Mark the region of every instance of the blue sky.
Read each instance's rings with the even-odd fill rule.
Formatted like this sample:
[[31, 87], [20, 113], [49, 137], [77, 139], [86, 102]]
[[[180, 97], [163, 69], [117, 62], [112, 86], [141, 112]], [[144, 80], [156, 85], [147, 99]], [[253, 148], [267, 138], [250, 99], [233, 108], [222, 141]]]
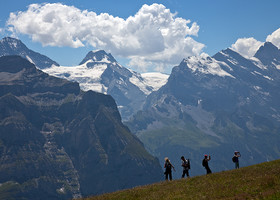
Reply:
[[[232, 1], [222, 0], [163, 0], [159, 1], [143, 0], [75, 0], [55, 1], [9, 0], [0, 6], [0, 37], [13, 36], [21, 40], [31, 49], [47, 56], [64, 66], [78, 65], [90, 50], [102, 49], [111, 53], [120, 63], [137, 71], [158, 71], [169, 72], [173, 66], [178, 65], [183, 58], [193, 55], [198, 55], [204, 52], [211, 56], [223, 49], [231, 47], [245, 56], [251, 57], [255, 50], [265, 41], [271, 41], [280, 48], [280, 31], [276, 32], [280, 27], [280, 0], [265, 1], [255, 0], [236, 0]], [[39, 4], [31, 9], [30, 4]], [[10, 13], [14, 13], [14, 17], [10, 17]], [[5, 30], [9, 27], [13, 32]]]

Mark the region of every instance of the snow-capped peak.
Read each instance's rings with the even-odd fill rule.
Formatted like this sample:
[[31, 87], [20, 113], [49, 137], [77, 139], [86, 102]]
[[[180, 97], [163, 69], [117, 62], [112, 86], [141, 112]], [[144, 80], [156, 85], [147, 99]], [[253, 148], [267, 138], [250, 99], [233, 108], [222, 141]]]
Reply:
[[14, 38], [8, 37], [6, 37], [1, 40], [0, 41], [1, 44], [8, 44], [9, 48], [13, 49], [13, 50], [24, 47], [25, 48], [27, 47], [19, 40]]
[[220, 76], [222, 77], [227, 76], [234, 78], [234, 76], [233, 76], [221, 68], [221, 65], [228, 67], [226, 68], [230, 68], [226, 63], [219, 61], [215, 60], [215, 59], [210, 57], [208, 54], [204, 53], [200, 54], [202, 55], [196, 56], [192, 56], [184, 60], [183, 62], [185, 62], [190, 69], [194, 72], [199, 72], [205, 74], [210, 74]]
[[83, 64], [88, 61], [90, 61], [96, 63], [115, 63], [116, 61], [112, 55], [110, 53], [108, 54], [103, 50], [99, 50], [95, 51], [90, 51], [82, 61], [79, 65]]

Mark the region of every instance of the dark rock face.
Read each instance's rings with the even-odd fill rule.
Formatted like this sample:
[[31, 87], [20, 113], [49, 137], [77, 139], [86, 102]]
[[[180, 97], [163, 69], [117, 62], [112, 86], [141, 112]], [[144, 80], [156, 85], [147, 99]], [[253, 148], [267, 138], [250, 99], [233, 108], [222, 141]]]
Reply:
[[265, 42], [263, 46], [261, 46], [257, 52], [256, 51], [255, 57], [259, 59], [263, 64], [268, 65], [278, 64], [279, 66], [280, 62], [280, 52], [278, 48], [271, 43], [269, 42]]
[[161, 180], [162, 172], [158, 160], [147, 153], [142, 144], [121, 122], [121, 118], [114, 100], [109, 96], [90, 91], [86, 92], [81, 91], [78, 84], [61, 79], [49, 76], [39, 70], [32, 64], [18, 56], [5, 56], [0, 58], [0, 167], [1, 197], [5, 198], [50, 199], [66, 199], [112, 191], [155, 182]]
[[279, 132], [280, 128], [280, 88], [279, 49], [270, 43], [265, 43], [256, 54], [255, 59], [247, 59], [230, 49], [223, 50], [212, 57], [203, 57], [199, 58], [191, 57], [183, 60], [178, 66], [174, 67], [166, 85], [157, 91], [149, 95], [142, 111], [135, 115], [131, 121], [127, 123], [131, 131], [137, 134], [148, 150], [162, 160], [166, 155], [174, 160], [175, 164], [180, 165], [179, 158], [186, 154], [193, 162], [192, 174], [200, 174], [205, 173], [201, 163], [204, 154], [213, 154], [211, 165], [214, 171], [219, 171], [234, 168], [233, 164], [230, 160], [234, 151], [239, 150], [243, 152], [241, 162], [243, 166], [275, 159], [280, 156], [278, 144], [280, 140]]
[[[104, 50], [100, 50], [95, 52], [91, 51], [89, 52], [79, 65], [81, 65], [85, 63], [90, 60], [94, 61], [93, 62], [92, 65], [96, 64], [96, 63], [100, 64], [100, 60], [101, 61], [104, 59], [106, 59], [106, 61], [112, 63], [117, 62], [114, 57], [110, 54], [107, 54]], [[89, 65], [88, 67], [90, 67]]]
[[50, 67], [53, 65], [59, 66], [60, 65], [46, 56], [42, 55], [27, 48], [20, 40], [14, 38], [8, 37], [4, 37], [0, 42], [0, 58], [1, 56], [14, 55], [18, 55], [28, 60], [34, 64], [39, 68], [42, 69]]

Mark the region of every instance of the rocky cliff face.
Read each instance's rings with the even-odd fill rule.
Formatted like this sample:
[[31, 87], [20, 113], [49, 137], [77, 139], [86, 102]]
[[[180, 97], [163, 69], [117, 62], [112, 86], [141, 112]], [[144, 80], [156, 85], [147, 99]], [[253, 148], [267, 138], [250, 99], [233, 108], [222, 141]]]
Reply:
[[5, 56], [0, 58], [0, 183], [1, 197], [6, 198], [49, 199], [66, 199], [112, 191], [155, 182], [161, 180], [162, 172], [157, 159], [148, 154], [141, 143], [121, 122], [121, 118], [114, 100], [109, 96], [90, 91], [86, 92], [81, 91], [78, 84], [50, 76], [35, 68], [33, 64], [18, 56]]

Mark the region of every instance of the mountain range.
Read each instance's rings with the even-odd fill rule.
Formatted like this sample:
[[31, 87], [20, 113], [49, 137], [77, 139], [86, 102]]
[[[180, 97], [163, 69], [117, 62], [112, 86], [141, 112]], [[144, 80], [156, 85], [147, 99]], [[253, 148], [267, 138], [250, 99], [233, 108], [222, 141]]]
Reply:
[[[153, 155], [159, 158], [162, 163], [165, 156], [169, 157], [175, 166], [180, 167], [180, 159], [182, 155], [190, 159], [192, 164], [191, 175], [197, 175], [205, 173], [201, 163], [204, 154], [212, 154], [212, 159], [209, 164], [213, 171], [220, 171], [234, 168], [231, 158], [234, 151], [238, 150], [242, 153], [241, 166], [245, 166], [278, 158], [280, 154], [279, 144], [280, 116], [279, 94], [280, 80], [280, 50], [271, 43], [265, 42], [252, 58], [246, 58], [229, 48], [221, 51], [211, 57], [205, 54], [184, 58], [181, 63], [173, 68], [170, 76], [159, 74], [140, 74], [122, 66], [109, 54], [102, 50], [89, 52], [78, 66], [68, 67], [53, 65], [43, 68], [44, 71], [55, 76], [78, 82], [84, 90], [92, 90], [111, 95], [115, 99], [123, 120], [129, 128], [143, 143], [146, 149]], [[177, 172], [174, 177], [179, 178], [181, 174]], [[5, 46], [11, 46], [14, 42], [9, 42]]]
[[147, 96], [152, 92], [158, 89], [167, 82], [168, 75], [160, 73], [149, 73], [141, 74], [124, 67], [118, 63], [112, 55], [102, 50], [90, 51], [78, 66], [69, 67], [55, 66], [43, 69], [43, 71], [54, 76], [78, 82], [84, 91], [91, 90], [110, 95], [115, 99], [121, 114], [123, 121], [127, 121], [131, 116], [141, 109]]
[[81, 90], [78, 83], [50, 76], [37, 68], [27, 60], [19, 56], [1, 56], [0, 61], [0, 182], [0, 198], [5, 199], [67, 199], [113, 191], [160, 181], [164, 175], [157, 159], [149, 154], [136, 136], [132, 134], [127, 127], [123, 125], [115, 101], [111, 96], [91, 91], [86, 91]]
[[0, 42], [0, 56], [9, 55], [18, 55], [28, 60], [38, 68], [51, 75], [79, 83], [82, 90], [86, 91], [90, 90], [110, 95], [115, 99], [123, 121], [127, 121], [131, 116], [141, 109], [147, 96], [152, 92], [157, 90], [167, 82], [169, 75], [157, 72], [151, 73], [145, 73], [141, 74], [120, 65], [111, 54], [106, 53], [104, 50], [90, 51], [80, 63], [76, 66], [61, 66], [57, 63], [46, 56], [42, 55], [27, 48], [20, 40], [9, 37], [5, 37]]
[[271, 43], [266, 42], [259, 48], [254, 57], [249, 59], [244, 57], [231, 49], [223, 50], [211, 57], [205, 54], [184, 59], [179, 65], [174, 67], [167, 83], [162, 87], [148, 96], [142, 110], [137, 113], [127, 124], [132, 132], [136, 133], [148, 150], [162, 161], [167, 156], [173, 160], [175, 166], [180, 166], [180, 157], [183, 155], [192, 161], [191, 174], [196, 175], [205, 173], [201, 164], [204, 154], [212, 154], [210, 165], [215, 172], [234, 168], [231, 158], [236, 150], [240, 151], [242, 155], [240, 161], [242, 166], [258, 163], [279, 158], [280, 126], [280, 50]]

